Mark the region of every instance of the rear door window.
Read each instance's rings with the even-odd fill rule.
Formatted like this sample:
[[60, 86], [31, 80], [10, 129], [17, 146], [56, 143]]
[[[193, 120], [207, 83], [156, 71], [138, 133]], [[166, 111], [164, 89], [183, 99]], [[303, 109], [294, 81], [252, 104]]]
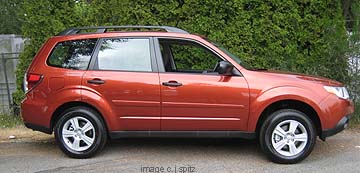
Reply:
[[112, 70], [127, 71], [152, 72], [151, 62], [150, 45], [150, 40], [146, 38], [108, 38], [103, 40], [100, 47], [96, 64], [95, 68], [102, 70]]
[[96, 44], [97, 39], [87, 39], [83, 40], [74, 40], [61, 42], [56, 45], [52, 52], [47, 61], [47, 64], [50, 66], [64, 68], [68, 69], [85, 70], [88, 68], [89, 62], [93, 51]]

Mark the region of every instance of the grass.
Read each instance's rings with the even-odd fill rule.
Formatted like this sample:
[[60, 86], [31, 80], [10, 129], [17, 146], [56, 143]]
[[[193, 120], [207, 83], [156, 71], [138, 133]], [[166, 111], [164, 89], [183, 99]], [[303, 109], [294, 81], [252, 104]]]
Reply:
[[9, 115], [11, 114], [0, 113], [0, 128], [10, 128], [18, 126], [23, 124], [23, 123], [20, 116], [18, 115]]

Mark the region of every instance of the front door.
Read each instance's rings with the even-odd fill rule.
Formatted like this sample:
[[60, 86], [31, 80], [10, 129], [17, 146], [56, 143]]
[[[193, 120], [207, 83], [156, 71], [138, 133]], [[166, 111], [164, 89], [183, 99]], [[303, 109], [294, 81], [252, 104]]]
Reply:
[[160, 96], [159, 79], [154, 60], [154, 52], [151, 46], [151, 38], [108, 38], [101, 39], [96, 51], [92, 64], [90, 68], [83, 77], [83, 86], [90, 88], [99, 94], [110, 106], [112, 110], [106, 110], [116, 116], [118, 126], [116, 130], [160, 130]]
[[188, 40], [158, 38], [159, 50], [164, 67], [164, 72], [159, 73], [160, 77], [162, 104], [161, 130], [189, 130], [193, 131], [210, 130], [246, 130], [249, 102], [248, 86], [246, 80], [241, 75], [227, 76], [219, 75], [214, 69], [217, 63], [223, 59], [204, 46], [194, 41]]

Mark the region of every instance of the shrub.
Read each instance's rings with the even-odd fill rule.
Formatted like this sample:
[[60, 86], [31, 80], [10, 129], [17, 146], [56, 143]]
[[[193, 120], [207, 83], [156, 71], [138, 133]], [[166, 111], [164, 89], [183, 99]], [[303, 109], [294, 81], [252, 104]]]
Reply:
[[[347, 39], [340, 1], [328, 1], [322, 0], [302, 1], [252, 0], [236, 0], [228, 1], [206, 0], [156, 0], [152, 1], [134, 0], [108, 0], [76, 1], [72, 0], [54, 1], [39, 0], [31, 2], [26, 1], [22, 4], [26, 15], [24, 19], [22, 30], [23, 36], [31, 39], [21, 55], [17, 73], [18, 85], [23, 79], [23, 74], [36, 52], [45, 40], [66, 28], [77, 26], [124, 25], [166, 25], [179, 27], [194, 33], [205, 35], [218, 42], [243, 59], [258, 68], [268, 68], [320, 75], [344, 82], [348, 82], [347, 65], [347, 60], [344, 55], [346, 51]], [[18, 104], [23, 94], [19, 88], [15, 95], [15, 100]]]

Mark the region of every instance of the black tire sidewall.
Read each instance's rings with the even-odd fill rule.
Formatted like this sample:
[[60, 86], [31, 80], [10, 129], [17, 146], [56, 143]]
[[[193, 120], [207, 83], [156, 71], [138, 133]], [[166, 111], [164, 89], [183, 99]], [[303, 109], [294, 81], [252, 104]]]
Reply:
[[[306, 158], [311, 152], [315, 144], [316, 139], [316, 135], [315, 128], [312, 121], [303, 113], [299, 111], [290, 109], [286, 109], [274, 112], [265, 122], [261, 131], [260, 138], [260, 142], [261, 146], [265, 153], [269, 156], [272, 161], [279, 163], [296, 163]], [[277, 152], [273, 146], [271, 141], [273, 131], [279, 123], [286, 120], [293, 120], [297, 121], [302, 124], [305, 128], [307, 132], [308, 136], [308, 140], [305, 148], [301, 152], [294, 156], [284, 156]]]
[[[103, 123], [100, 119], [98, 113], [88, 108], [84, 107], [75, 107], [69, 109], [62, 114], [60, 119], [58, 120], [54, 130], [55, 134], [55, 138], [62, 151], [67, 155], [74, 158], [87, 158], [91, 157], [97, 153], [98, 151], [102, 149], [106, 141], [106, 131], [104, 127]], [[82, 117], [90, 121], [94, 127], [95, 131], [95, 142], [87, 149], [83, 151], [76, 151], [68, 147], [65, 143], [62, 137], [62, 129], [64, 125], [69, 119], [73, 118], [74, 117]]]

